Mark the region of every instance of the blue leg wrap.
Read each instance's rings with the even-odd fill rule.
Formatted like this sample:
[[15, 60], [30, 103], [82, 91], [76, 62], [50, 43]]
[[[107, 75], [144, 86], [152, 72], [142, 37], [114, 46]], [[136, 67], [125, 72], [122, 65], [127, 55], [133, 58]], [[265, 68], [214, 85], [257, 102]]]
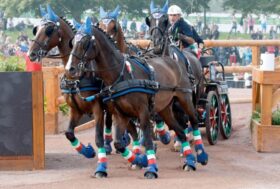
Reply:
[[92, 146], [90, 145], [92, 144], [88, 144], [88, 146], [84, 146], [82, 143], [82, 149], [78, 152], [87, 158], [94, 158], [96, 154], [96, 153]]
[[105, 176], [107, 176], [107, 162], [102, 162], [104, 163], [98, 163], [95, 174], [98, 173], [104, 173]]
[[156, 179], [157, 177], [158, 179], [158, 173], [157, 175], [158, 169], [157, 164], [150, 164], [147, 169], [145, 173], [144, 174], [145, 177], [148, 173], [153, 173]]
[[166, 131], [164, 135], [159, 135], [159, 138], [162, 143], [166, 145], [170, 143], [171, 139], [170, 133]]
[[202, 144], [197, 144], [199, 145], [195, 145], [195, 150], [197, 153], [197, 161], [203, 165], [206, 165], [208, 161], [208, 154], [206, 153]]
[[190, 167], [194, 170], [196, 170], [196, 163], [195, 156], [192, 154], [190, 154], [186, 156], [185, 164], [184, 167], [188, 166], [189, 167]]
[[146, 167], [148, 166], [148, 162], [147, 155], [145, 154], [139, 154], [141, 155], [136, 155], [136, 157], [134, 161], [131, 163], [134, 165], [136, 165], [142, 168], [142, 167]]

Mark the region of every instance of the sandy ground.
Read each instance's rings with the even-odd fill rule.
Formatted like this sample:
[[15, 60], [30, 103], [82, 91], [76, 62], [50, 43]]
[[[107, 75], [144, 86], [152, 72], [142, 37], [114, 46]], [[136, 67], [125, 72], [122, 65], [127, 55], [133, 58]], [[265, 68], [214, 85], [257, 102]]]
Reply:
[[[128, 164], [120, 155], [116, 154], [109, 156], [109, 161], [108, 178], [104, 179], [99, 179], [91, 178], [90, 175], [94, 172], [97, 159], [85, 159], [73, 150], [63, 134], [46, 136], [46, 169], [39, 171], [16, 171], [18, 172], [4, 171], [0, 171], [0, 188], [16, 188], [20, 189], [41, 188], [80, 188], [116, 189], [131, 188], [141, 189], [174, 188], [197, 188], [234, 189], [239, 188], [258, 189], [265, 188], [267, 189], [280, 188], [280, 154], [262, 153], [257, 153], [252, 146], [248, 124], [251, 113], [251, 104], [232, 104], [233, 126], [233, 132], [230, 140], [222, 140], [221, 138], [215, 146], [209, 146], [205, 139], [205, 146], [209, 156], [209, 162], [207, 166], [198, 165], [196, 172], [186, 172], [182, 170], [182, 167], [184, 159], [179, 157], [179, 153], [171, 152], [172, 144], [166, 146], [159, 144], [157, 155], [157, 160], [159, 168], [159, 178], [155, 180], [147, 180], [143, 178], [144, 170], [132, 170], [128, 168]], [[92, 129], [76, 134], [81, 141], [94, 143], [93, 134], [95, 130]], [[250, 90], [231, 90], [230, 93], [231, 98], [250, 97]], [[201, 132], [204, 133], [204, 128]]]

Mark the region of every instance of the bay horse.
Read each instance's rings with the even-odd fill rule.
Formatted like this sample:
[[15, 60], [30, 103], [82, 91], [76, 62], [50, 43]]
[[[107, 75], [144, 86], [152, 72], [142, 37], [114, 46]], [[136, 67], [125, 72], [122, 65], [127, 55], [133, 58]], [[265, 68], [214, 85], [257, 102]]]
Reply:
[[[110, 17], [106, 16], [108, 17], [103, 18], [99, 21], [98, 26], [101, 29], [111, 37], [116, 43], [116, 45], [122, 54], [123, 53], [127, 54], [130, 56], [146, 56], [142, 54], [142, 51], [132, 44], [129, 44], [126, 42], [124, 34], [120, 25], [116, 18], [117, 17]], [[155, 127], [158, 134], [158, 136], [160, 140], [163, 144], [169, 144], [171, 139], [170, 134], [169, 132], [165, 131], [164, 127], [164, 123], [162, 121], [159, 116], [156, 116], [157, 119], [155, 119], [156, 123], [156, 127]], [[177, 112], [176, 116], [181, 120], [182, 115], [179, 115]]]
[[[95, 152], [91, 145], [85, 146], [75, 137], [74, 130], [81, 118], [85, 114], [95, 114], [96, 129], [103, 129], [104, 119], [102, 114], [97, 114], [96, 111], [100, 112], [100, 110], [104, 108], [102, 104], [98, 99], [91, 102], [87, 102], [81, 99], [78, 95], [87, 96], [95, 94], [99, 92], [101, 88], [101, 82], [93, 78], [91, 73], [89, 72], [84, 75], [82, 80], [79, 84], [79, 92], [75, 88], [78, 83], [72, 83], [63, 78], [62, 82], [64, 85], [62, 89], [67, 103], [70, 107], [70, 120], [68, 128], [65, 133], [66, 137], [77, 151], [88, 158], [92, 158], [95, 156]], [[33, 33], [35, 38], [29, 48], [28, 55], [31, 61], [45, 57], [50, 50], [55, 47], [58, 47], [60, 57], [65, 67], [68, 60], [71, 50], [69, 46], [69, 41], [74, 37], [76, 30], [65, 18], [57, 16], [48, 5], [48, 12], [44, 14], [40, 24], [33, 29]], [[112, 119], [110, 113], [107, 113], [105, 124], [106, 126], [105, 133], [110, 133], [112, 125]], [[105, 134], [105, 145], [107, 153], [111, 153], [112, 150], [110, 144], [112, 140], [112, 136]], [[134, 133], [132, 136], [137, 137]]]
[[[195, 148], [197, 152], [197, 161], [202, 164], [206, 164], [208, 160], [208, 156], [204, 148], [200, 132], [197, 125], [198, 121], [196, 116], [196, 112], [193, 105], [192, 96], [191, 84], [187, 76], [187, 71], [185, 66], [175, 61], [169, 57], [158, 57], [146, 60], [146, 63], [139, 59], [134, 59], [124, 56], [120, 52], [116, 47], [114, 43], [108, 35], [100, 29], [96, 27], [91, 28], [91, 21], [88, 17], [85, 22], [74, 38], [71, 47], [73, 47], [72, 51], [66, 66], [66, 74], [67, 78], [74, 80], [79, 78], [84, 71], [85, 64], [91, 60], [95, 60], [94, 67], [95, 74], [103, 80], [106, 87], [104, 91], [102, 91], [97, 95], [103, 97], [103, 101], [107, 101], [110, 108], [112, 110], [116, 125], [120, 133], [124, 132], [126, 126], [131, 117], [135, 117], [139, 119], [140, 123], [140, 127], [143, 131], [144, 139], [144, 143], [148, 160], [148, 167], [144, 175], [146, 178], [153, 179], [158, 177], [158, 169], [153, 144], [150, 117], [153, 111], [158, 112], [170, 129], [174, 131], [182, 142], [185, 158], [184, 169], [196, 170], [196, 160], [193, 154], [190, 146], [186, 139], [183, 128], [180, 126], [174, 116], [172, 105], [174, 98], [180, 103], [180, 105], [189, 116], [193, 128], [193, 132], [195, 139]], [[119, 150], [126, 159], [134, 161], [135, 155], [129, 151], [121, 144], [119, 136], [114, 141], [115, 148]]]

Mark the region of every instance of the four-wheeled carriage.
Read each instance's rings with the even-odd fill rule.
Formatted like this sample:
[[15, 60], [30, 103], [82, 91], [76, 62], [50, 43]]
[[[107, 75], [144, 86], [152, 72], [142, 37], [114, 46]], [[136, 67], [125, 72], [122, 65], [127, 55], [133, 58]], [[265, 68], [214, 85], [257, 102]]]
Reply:
[[[204, 81], [204, 85], [205, 87], [203, 97], [198, 101], [197, 105], [197, 109], [199, 121], [199, 125], [206, 128], [206, 133], [209, 144], [213, 145], [217, 143], [219, 132], [224, 139], [228, 139], [231, 134], [232, 125], [231, 120], [231, 112], [229, 99], [228, 94], [228, 87], [224, 75], [224, 69], [223, 65], [219, 62], [215, 61], [215, 57], [211, 55], [204, 55], [200, 57], [200, 61], [203, 69]], [[221, 67], [222, 71], [218, 72], [215, 67]]]

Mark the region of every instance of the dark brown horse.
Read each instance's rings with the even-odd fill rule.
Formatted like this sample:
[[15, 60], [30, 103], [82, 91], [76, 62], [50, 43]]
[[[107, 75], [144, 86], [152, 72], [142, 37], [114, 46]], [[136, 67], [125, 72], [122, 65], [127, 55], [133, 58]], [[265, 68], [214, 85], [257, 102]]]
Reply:
[[[69, 57], [71, 50], [69, 46], [69, 41], [73, 38], [76, 31], [72, 26], [65, 18], [61, 18], [57, 17], [53, 11], [48, 6], [48, 12], [41, 21], [41, 24], [33, 29], [33, 33], [36, 37], [30, 47], [28, 54], [32, 61], [39, 59], [46, 56], [49, 51], [53, 48], [57, 46], [59, 50], [60, 57], [65, 65]], [[96, 129], [103, 129], [104, 120], [102, 114], [96, 114], [95, 111], [101, 112], [100, 111], [103, 107], [102, 103], [98, 100], [90, 102], [86, 102], [81, 99], [77, 93], [78, 92], [75, 88], [77, 83], [72, 82], [72, 83], [65, 80], [61, 80], [65, 85], [63, 88], [65, 98], [67, 103], [71, 109], [70, 120], [68, 128], [65, 134], [68, 140], [70, 141], [74, 148], [87, 157], [94, 157], [94, 151], [91, 146], [86, 147], [81, 143], [77, 139], [74, 134], [74, 130], [81, 118], [85, 114], [94, 114], [96, 122]], [[99, 92], [101, 85], [100, 81], [93, 80], [92, 74], [89, 72], [83, 76], [83, 79], [79, 85], [81, 90], [80, 95], [84, 96], [88, 96], [93, 95]], [[112, 122], [111, 114], [107, 114], [106, 119], [106, 131], [111, 130]], [[110, 143], [112, 140], [109, 135], [109, 139], [105, 143], [107, 144], [106, 149], [107, 153], [111, 153], [111, 148]]]
[[[108, 104], [112, 110], [117, 125], [122, 133], [131, 117], [135, 117], [139, 119], [141, 128], [145, 139], [144, 143], [148, 157], [148, 168], [145, 173], [145, 177], [150, 178], [157, 178], [157, 166], [153, 148], [152, 134], [150, 122], [151, 113], [154, 111], [158, 112], [170, 129], [174, 130], [182, 143], [184, 152], [186, 159], [184, 167], [196, 170], [195, 160], [196, 161], [189, 144], [186, 139], [183, 129], [178, 123], [174, 116], [172, 105], [174, 98], [178, 101], [185, 112], [189, 115], [190, 121], [194, 129], [195, 143], [195, 147], [198, 154], [198, 163], [207, 164], [208, 156], [204, 149], [197, 123], [196, 112], [193, 106], [191, 84], [187, 75], [186, 67], [173, 60], [169, 57], [159, 57], [147, 60], [147, 64], [140, 62], [142, 60], [126, 58], [119, 52], [109, 37], [100, 29], [91, 27], [91, 20], [87, 18], [86, 22], [75, 36], [73, 43], [73, 49], [66, 66], [66, 74], [69, 79], [76, 79], [82, 76], [84, 64], [91, 60], [95, 60], [94, 68], [96, 75], [102, 79], [107, 88], [98, 95], [103, 96], [103, 100], [108, 100]], [[133, 154], [129, 153], [125, 147], [121, 145], [119, 137], [114, 142], [115, 146], [122, 154], [125, 157], [133, 159]], [[155, 70], [155, 77], [153, 77], [153, 70]]]
[[[131, 56], [136, 56], [140, 55], [143, 56], [142, 51], [132, 44], [128, 44], [125, 39], [122, 29], [119, 23], [115, 18], [104, 18], [106, 19], [101, 19], [98, 26], [106, 33], [115, 41], [117, 46], [121, 53], [125, 53], [130, 55]], [[160, 140], [163, 144], [169, 144], [171, 139], [170, 134], [170, 133], [166, 131], [163, 127], [164, 123], [163, 123], [161, 118], [157, 115], [155, 120], [156, 122], [156, 127], [155, 127], [158, 134], [158, 136]], [[177, 117], [180, 121], [184, 119], [181, 119], [183, 115], [181, 114], [176, 113]]]

